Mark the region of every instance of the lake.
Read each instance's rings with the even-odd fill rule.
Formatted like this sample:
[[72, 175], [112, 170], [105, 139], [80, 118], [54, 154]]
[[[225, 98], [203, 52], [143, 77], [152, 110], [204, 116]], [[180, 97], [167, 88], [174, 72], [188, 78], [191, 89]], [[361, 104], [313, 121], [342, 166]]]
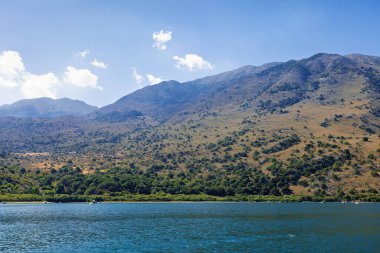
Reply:
[[90, 204], [0, 204], [0, 252], [7, 252], [274, 252], [380, 252], [380, 203], [368, 203], [357, 205], [350, 203], [188, 203], [104, 203], [91, 205]]

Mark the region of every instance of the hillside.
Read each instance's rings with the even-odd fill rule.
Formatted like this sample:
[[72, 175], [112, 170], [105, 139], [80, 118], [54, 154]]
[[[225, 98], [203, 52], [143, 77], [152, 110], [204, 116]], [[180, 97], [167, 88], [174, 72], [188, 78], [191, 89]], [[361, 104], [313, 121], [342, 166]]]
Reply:
[[89, 105], [81, 101], [77, 100], [73, 100], [66, 98], [59, 99], [55, 100], [50, 98], [40, 98], [36, 99], [29, 99], [21, 100], [12, 104], [0, 106], [0, 117], [7, 117], [30, 118], [54, 118], [58, 117], [71, 115], [72, 116], [82, 116], [90, 113], [95, 111], [97, 107]]
[[[174, 194], [205, 194], [217, 196], [252, 195], [277, 195], [328, 196], [340, 199], [356, 198], [359, 194], [378, 194], [380, 190], [380, 122], [379, 118], [380, 76], [380, 57], [357, 55], [318, 54], [303, 60], [267, 64], [260, 67], [248, 66], [229, 72], [184, 83], [171, 81], [144, 88], [122, 98], [113, 104], [99, 109], [85, 118], [67, 121], [63, 119], [16, 120], [0, 121], [3, 130], [0, 136], [2, 151], [3, 174], [9, 175], [13, 170], [12, 183], [7, 183], [12, 192], [19, 193], [33, 191], [42, 194], [155, 194], [160, 192]], [[50, 130], [40, 132], [44, 127]]]
[[[376, 81], [379, 69], [379, 58], [361, 55], [350, 55], [344, 56], [329, 54], [317, 54], [312, 57], [298, 61], [293, 60], [283, 63], [270, 63], [259, 67], [251, 66], [246, 66], [236, 70], [184, 83], [173, 81], [163, 82], [157, 85], [146, 87], [122, 98], [113, 104], [103, 107], [96, 112], [97, 116], [115, 112], [135, 111], [143, 115], [153, 117], [161, 122], [182, 114], [207, 113], [238, 106], [244, 109], [253, 108], [256, 112], [260, 111], [265, 112], [278, 110], [306, 99], [310, 101], [312, 95], [316, 100], [327, 89], [331, 88], [335, 94], [325, 94], [333, 99], [339, 100], [344, 95], [339, 89], [346, 86], [350, 82], [368, 82], [368, 89], [376, 92], [366, 94], [378, 96]], [[379, 97], [369, 97], [374, 110], [378, 107], [374, 105]]]
[[[214, 96], [218, 94], [225, 98], [231, 99], [229, 94], [226, 89], [231, 86], [239, 84], [243, 82], [247, 82], [247, 86], [239, 90], [242, 96], [235, 98], [236, 102], [243, 101], [245, 96], [255, 94], [263, 85], [263, 81], [258, 79], [257, 74], [271, 67], [275, 66], [280, 63], [270, 63], [259, 67], [251, 66], [246, 66], [233, 71], [226, 72], [218, 75], [207, 77], [184, 83], [180, 83], [176, 81], [166, 81], [153, 86], [148, 86], [124, 97], [112, 104], [99, 109], [96, 113], [97, 116], [104, 115], [114, 112], [136, 111], [144, 115], [152, 117], [161, 122], [181, 113], [187, 113], [196, 106], [200, 109], [206, 109], [210, 101], [210, 96]], [[235, 87], [231, 92], [235, 93], [237, 88]], [[223, 98], [220, 102], [224, 102]]]

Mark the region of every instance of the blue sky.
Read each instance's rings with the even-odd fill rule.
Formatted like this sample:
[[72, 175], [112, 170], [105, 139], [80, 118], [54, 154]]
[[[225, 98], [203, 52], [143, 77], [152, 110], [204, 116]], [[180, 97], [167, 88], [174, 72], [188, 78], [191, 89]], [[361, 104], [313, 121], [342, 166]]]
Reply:
[[121, 97], [142, 87], [163, 80], [172, 80], [185, 81], [237, 68], [247, 64], [258, 65], [269, 62], [304, 58], [320, 52], [346, 54], [351, 53], [359, 53], [380, 56], [380, 1], [351, 1], [347, 0], [323, 1], [285, 1], [265, 1], [243, 0], [238, 1], [208, 0], [180, 0], [122, 1], [110, 0], [106, 1], [86, 0], [35, 0], [31, 1], [1, 0], [0, 5], [0, 104], [10, 103], [20, 99], [47, 96], [56, 98], [67, 97], [83, 100], [91, 104], [102, 106], [113, 102]]

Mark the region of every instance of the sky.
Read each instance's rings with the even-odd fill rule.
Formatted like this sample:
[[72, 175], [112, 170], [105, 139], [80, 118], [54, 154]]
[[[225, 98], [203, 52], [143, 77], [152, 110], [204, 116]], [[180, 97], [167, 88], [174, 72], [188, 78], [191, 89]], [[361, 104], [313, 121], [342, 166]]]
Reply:
[[344, 54], [357, 53], [380, 56], [380, 1], [350, 0], [265, 0], [260, 1], [250, 0], [119, 0], [1, 0], [0, 5], [0, 104], [8, 104], [21, 99], [42, 97], [79, 99], [96, 106], [104, 106], [140, 88], [167, 80], [176, 80], [182, 82], [238, 68], [245, 65], [252, 65], [306, 58], [320, 52]]

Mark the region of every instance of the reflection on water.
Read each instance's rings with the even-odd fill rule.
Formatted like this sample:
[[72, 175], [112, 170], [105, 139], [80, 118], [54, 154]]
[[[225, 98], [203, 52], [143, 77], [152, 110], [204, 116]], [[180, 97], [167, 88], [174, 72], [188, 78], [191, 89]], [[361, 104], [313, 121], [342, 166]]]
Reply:
[[366, 204], [356, 205], [348, 203], [195, 203], [126, 203], [122, 204], [8, 204], [0, 205], [0, 251], [11, 252], [105, 252], [109, 251], [130, 252], [179, 252], [238, 252], [380, 252], [380, 204]]

